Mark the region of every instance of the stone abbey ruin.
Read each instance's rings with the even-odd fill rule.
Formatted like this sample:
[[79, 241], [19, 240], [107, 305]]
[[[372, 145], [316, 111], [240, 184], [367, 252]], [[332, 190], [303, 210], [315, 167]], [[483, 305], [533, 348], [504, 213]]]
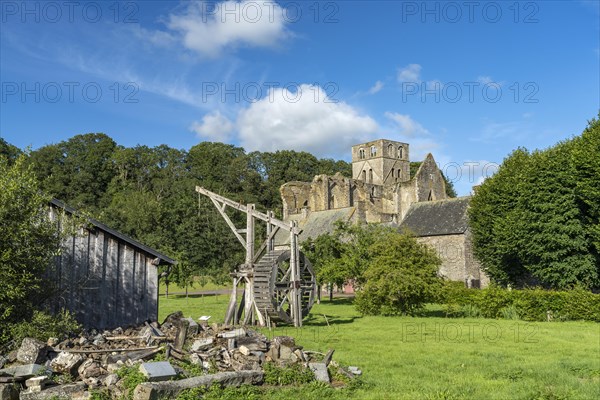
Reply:
[[[428, 154], [416, 172], [411, 177], [409, 151], [409, 144], [383, 139], [352, 146], [352, 178], [346, 178], [338, 174], [334, 176], [321, 175], [315, 176], [312, 182], [288, 182], [280, 188], [283, 204], [284, 221], [296, 221], [302, 232], [299, 237], [301, 241], [333, 230], [335, 222], [339, 220], [352, 222], [392, 224], [415, 235], [419, 241], [433, 247], [442, 260], [440, 274], [451, 280], [464, 282], [468, 287], [485, 287], [490, 282], [473, 256], [471, 235], [468, 224], [467, 213], [470, 197], [449, 198], [446, 193], [444, 178], [432, 155]], [[283, 244], [287, 238], [281, 237], [278, 243]]]

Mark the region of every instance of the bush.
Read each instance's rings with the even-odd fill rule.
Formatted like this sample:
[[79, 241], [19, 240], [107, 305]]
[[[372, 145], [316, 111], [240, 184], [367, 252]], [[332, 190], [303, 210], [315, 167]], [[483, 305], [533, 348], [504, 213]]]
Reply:
[[31, 320], [21, 322], [10, 326], [8, 330], [12, 340], [19, 345], [24, 338], [29, 337], [37, 339], [41, 341], [46, 342], [48, 338], [53, 337], [63, 340], [70, 336], [77, 334], [81, 329], [80, 325], [68, 311], [64, 310], [55, 315], [51, 315], [43, 311], [34, 311]]
[[574, 289], [569, 291], [550, 291], [537, 288], [533, 289], [511, 290], [495, 287], [479, 290], [469, 289], [452, 284], [446, 284], [440, 299], [445, 304], [447, 316], [458, 315], [470, 317], [481, 316], [487, 318], [495, 318], [520, 319], [528, 321], [565, 320], [580, 320], [600, 322], [600, 294], [596, 294], [581, 288]]
[[369, 248], [372, 258], [371, 262], [364, 275], [366, 282], [362, 290], [357, 293], [355, 304], [358, 311], [365, 315], [389, 315], [408, 314], [412, 315], [426, 304], [437, 299], [444, 284], [437, 272], [441, 262], [433, 250], [426, 246], [417, 242], [413, 237], [393, 232], [384, 236]]

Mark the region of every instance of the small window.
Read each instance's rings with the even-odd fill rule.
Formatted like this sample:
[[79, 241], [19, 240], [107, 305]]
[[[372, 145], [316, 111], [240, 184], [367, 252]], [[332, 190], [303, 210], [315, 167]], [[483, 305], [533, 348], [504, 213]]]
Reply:
[[377, 155], [377, 150], [375, 146], [371, 146], [370, 149], [370, 156], [373, 157]]
[[399, 146], [398, 149], [398, 150], [397, 154], [398, 158], [403, 158], [403, 146]]
[[397, 172], [397, 178], [401, 178], [401, 169], [398, 169]]
[[391, 170], [391, 174], [390, 174], [393, 179], [395, 176], [394, 174], [395, 170], [393, 167]]
[[369, 183], [372, 183], [373, 181], [373, 171], [371, 168], [369, 171]]
[[394, 146], [391, 144], [389, 144], [388, 147], [388, 155], [389, 157], [393, 157]]
[[359, 151], [359, 159], [364, 159], [365, 157], [365, 150], [362, 148], [360, 148]]
[[362, 173], [362, 181], [366, 182], [366, 170], [363, 170]]

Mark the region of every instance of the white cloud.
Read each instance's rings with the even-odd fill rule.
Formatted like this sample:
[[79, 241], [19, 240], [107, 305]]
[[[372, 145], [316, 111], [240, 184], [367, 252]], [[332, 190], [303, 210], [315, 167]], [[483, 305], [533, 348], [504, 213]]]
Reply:
[[430, 135], [430, 132], [426, 129], [419, 123], [413, 119], [407, 114], [402, 114], [389, 112], [385, 112], [385, 116], [389, 119], [393, 121], [398, 132], [403, 136], [408, 137], [421, 136], [425, 136]]
[[420, 72], [422, 68], [420, 64], [410, 64], [405, 67], [398, 70], [397, 78], [399, 82], [420, 82]]
[[228, 0], [220, 3], [198, 2], [191, 2], [184, 14], [171, 14], [167, 23], [168, 28], [181, 34], [184, 47], [210, 57], [216, 57], [226, 48], [231, 48], [243, 45], [254, 47], [272, 47], [290, 35], [285, 26], [284, 13], [281, 6], [275, 2], [248, 0], [236, 1]]
[[378, 81], [375, 82], [374, 86], [369, 89], [368, 93], [370, 94], [374, 94], [379, 92], [384, 86], [383, 82], [382, 82], [378, 80]]
[[273, 151], [283, 149], [306, 151], [321, 157], [337, 157], [346, 156], [351, 145], [374, 139], [379, 129], [377, 123], [371, 117], [364, 115], [348, 104], [330, 99], [322, 88], [302, 83], [296, 93], [284, 88], [275, 88], [270, 91], [268, 96], [254, 103], [239, 113], [237, 123], [240, 144], [247, 150]]
[[486, 85], [484, 84], [488, 84], [494, 82], [492, 78], [489, 76], [478, 76], [476, 80], [480, 83]]
[[231, 134], [234, 130], [234, 124], [219, 112], [217, 111], [204, 116], [201, 123], [196, 121], [194, 121], [190, 127], [190, 130], [194, 131], [198, 136], [199, 138], [211, 140], [211, 141], [226, 142], [231, 138]]

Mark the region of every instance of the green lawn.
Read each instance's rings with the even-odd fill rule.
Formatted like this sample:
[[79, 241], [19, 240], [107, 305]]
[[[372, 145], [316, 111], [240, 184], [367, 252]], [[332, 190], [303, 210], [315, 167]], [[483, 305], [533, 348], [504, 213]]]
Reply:
[[[328, 391], [326, 397], [362, 399], [600, 399], [600, 324], [581, 322], [555, 322], [535, 323], [507, 320], [444, 318], [432, 308], [428, 317], [360, 317], [348, 299], [335, 299], [332, 303], [325, 301], [314, 307], [303, 328], [283, 327], [264, 332], [270, 336], [285, 334], [294, 336], [305, 349], [325, 351], [330, 348], [336, 349], [334, 359], [346, 365], [357, 365], [363, 370], [365, 385], [353, 391]], [[180, 297], [160, 297], [160, 319], [172, 311], [182, 310], [186, 316], [197, 318], [201, 315], [212, 315], [211, 321], [222, 322], [228, 296]], [[265, 398], [278, 399], [301, 397], [323, 399], [323, 392], [289, 388], [268, 391]]]

